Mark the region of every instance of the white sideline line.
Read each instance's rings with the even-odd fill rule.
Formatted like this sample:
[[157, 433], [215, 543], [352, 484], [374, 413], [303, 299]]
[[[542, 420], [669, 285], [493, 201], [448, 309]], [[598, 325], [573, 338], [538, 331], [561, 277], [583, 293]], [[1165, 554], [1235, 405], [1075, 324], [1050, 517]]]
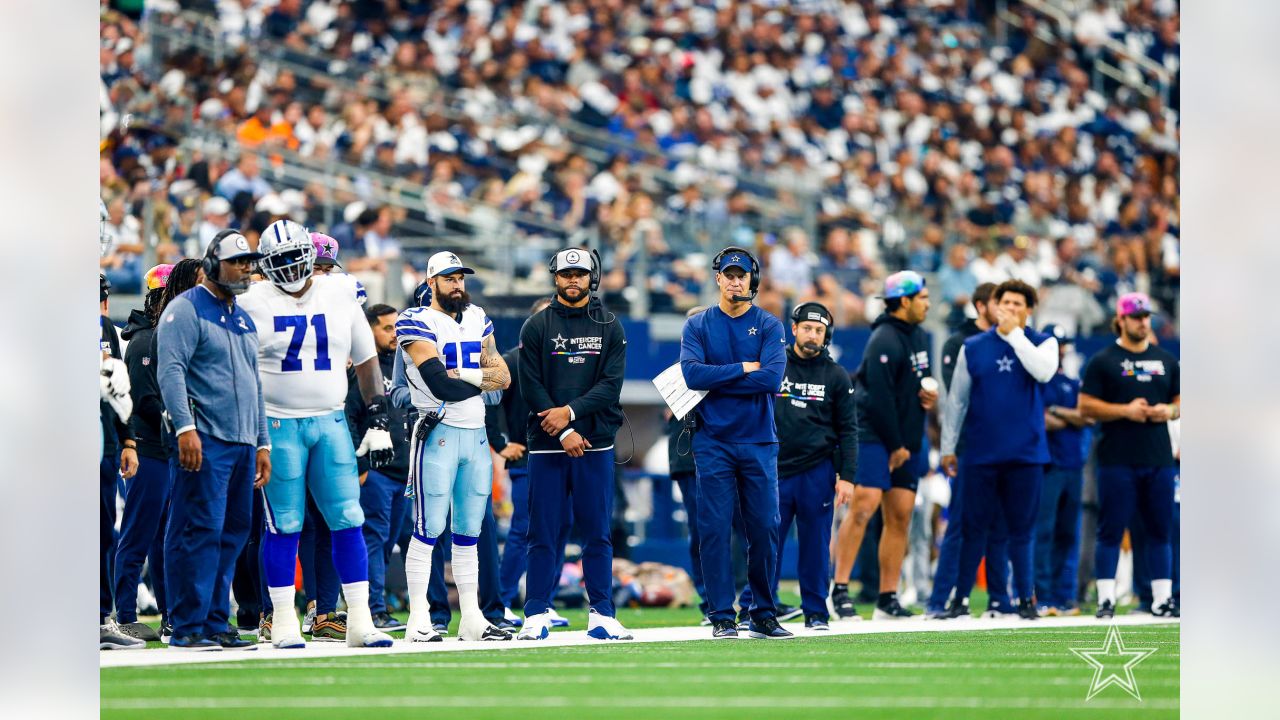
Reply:
[[[637, 643], [711, 641], [709, 626], [633, 629], [634, 640], [606, 642], [589, 638], [584, 631], [558, 631], [541, 641], [480, 642], [466, 643], [450, 638], [438, 643], [409, 643], [398, 639], [392, 648], [379, 649], [349, 648], [339, 643], [310, 643], [302, 650], [280, 650], [262, 644], [257, 651], [226, 651], [204, 652], [167, 649], [112, 651], [99, 652], [100, 668], [221, 663], [261, 660], [293, 661], [326, 658], [340, 658], [351, 660], [364, 657], [406, 654], [422, 656], [456, 652], [533, 650], [552, 647], [615, 647]], [[909, 620], [901, 621], [833, 621], [829, 632], [812, 632], [797, 624], [786, 625], [799, 638], [819, 638], [837, 636], [913, 632], [933, 632], [937, 633], [1064, 628], [1082, 629], [1101, 628], [1107, 625], [1090, 616], [1042, 618], [1033, 622], [1016, 619], [964, 619], [941, 621]], [[1110, 623], [1122, 626], [1178, 624], [1179, 620], [1141, 615], [1128, 615], [1112, 619]], [[744, 635], [737, 642], [753, 642]], [[410, 663], [416, 666], [445, 663]], [[307, 667], [324, 666], [306, 662]]]

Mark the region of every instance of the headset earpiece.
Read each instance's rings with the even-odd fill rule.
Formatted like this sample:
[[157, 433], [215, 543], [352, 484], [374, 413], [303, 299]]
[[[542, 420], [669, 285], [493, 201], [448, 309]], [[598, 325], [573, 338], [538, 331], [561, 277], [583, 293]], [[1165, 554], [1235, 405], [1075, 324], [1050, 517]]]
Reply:
[[805, 310], [811, 307], [820, 310], [823, 316], [829, 321], [824, 323], [824, 340], [823, 344], [824, 348], [829, 347], [831, 341], [834, 328], [834, 318], [826, 308], [821, 303], [810, 301], [798, 305], [791, 311], [791, 321], [794, 326], [805, 320], [812, 321], [812, 318], [805, 317]]
[[592, 271], [590, 274], [589, 287], [591, 294], [597, 293], [601, 283], [602, 273], [600, 254], [594, 247], [590, 251], [592, 259]]
[[731, 251], [741, 253], [747, 256], [750, 261], [751, 269], [751, 277], [749, 287], [749, 299], [752, 300], [757, 296], [761, 279], [760, 276], [760, 267], [759, 263], [750, 251], [737, 246], [728, 246], [721, 251], [713, 258], [712, 267], [713, 271], [719, 273], [723, 257]]

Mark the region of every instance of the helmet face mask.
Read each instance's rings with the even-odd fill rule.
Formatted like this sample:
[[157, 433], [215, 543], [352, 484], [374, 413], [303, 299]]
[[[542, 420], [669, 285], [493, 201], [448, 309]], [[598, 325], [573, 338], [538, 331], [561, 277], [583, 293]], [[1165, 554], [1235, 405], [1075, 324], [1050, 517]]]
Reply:
[[309, 233], [299, 224], [286, 220], [280, 220], [268, 227], [261, 236], [259, 250], [263, 254], [259, 265], [262, 272], [273, 284], [286, 292], [296, 292], [302, 289], [313, 273], [316, 251]]

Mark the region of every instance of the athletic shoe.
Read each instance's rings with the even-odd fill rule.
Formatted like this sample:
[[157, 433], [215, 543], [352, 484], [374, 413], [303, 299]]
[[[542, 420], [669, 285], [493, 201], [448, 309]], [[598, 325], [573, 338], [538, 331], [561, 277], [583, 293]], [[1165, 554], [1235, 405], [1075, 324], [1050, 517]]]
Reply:
[[421, 628], [416, 630], [411, 629], [406, 630], [405, 639], [411, 643], [422, 642], [443, 642], [443, 639], [437, 631], [433, 628]]
[[838, 618], [843, 619], [850, 619], [858, 617], [855, 606], [849, 595], [847, 588], [833, 588], [831, 596], [831, 601], [834, 611]]
[[1020, 600], [1017, 612], [1017, 617], [1026, 620], [1034, 620], [1039, 619], [1039, 613], [1034, 598], [1026, 598]]
[[878, 604], [873, 613], [873, 620], [900, 620], [914, 617], [914, 614], [901, 606], [895, 594], [886, 602], [882, 604]]
[[526, 615], [521, 629], [516, 638], [520, 640], [540, 640], [545, 639], [549, 636], [553, 621], [549, 612], [545, 612], [531, 616]]
[[777, 613], [776, 617], [779, 622], [784, 622], [803, 616], [803, 610], [798, 607], [780, 603], [777, 606]]
[[449, 635], [448, 624], [446, 623], [433, 623], [432, 626], [435, 632], [439, 633], [440, 635], [445, 636]]
[[739, 612], [737, 616], [737, 623], [736, 627], [738, 631], [745, 632], [749, 630], [751, 620], [749, 612], [744, 609]]
[[134, 622], [121, 625], [117, 625], [117, 629], [124, 634], [140, 640], [144, 642], [159, 642], [161, 639], [160, 635], [150, 626], [144, 623], [138, 622]]
[[185, 636], [177, 637], [179, 636], [172, 637], [169, 643], [169, 648], [174, 649], [198, 651], [223, 651], [222, 645], [216, 641], [199, 634], [192, 634]]
[[810, 630], [815, 631], [821, 631], [826, 632], [830, 631], [830, 627], [826, 619], [816, 616], [808, 616], [805, 620], [805, 627]]
[[954, 598], [945, 614], [941, 615], [939, 619], [947, 619], [970, 618], [971, 614], [969, 603], [969, 599], [967, 598]]
[[270, 643], [272, 640], [271, 636], [272, 620], [272, 613], [260, 613], [258, 632], [258, 643]]
[[511, 634], [498, 628], [482, 616], [472, 620], [465, 614], [459, 624], [458, 640], [463, 641], [504, 641], [513, 639]]
[[1060, 615], [1065, 616], [1079, 616], [1081, 612], [1080, 608], [1075, 605], [1070, 605], [1059, 608]]
[[327, 642], [345, 642], [347, 638], [347, 626], [345, 613], [332, 613], [322, 619], [313, 619], [310, 633], [312, 641]]
[[1115, 613], [1115, 607], [1113, 602], [1108, 600], [1099, 604], [1095, 614], [1095, 617], [1099, 619], [1109, 619], [1114, 617]]
[[1056, 617], [1064, 614], [1061, 608], [1053, 605], [1046, 605], [1040, 611], [1042, 616], [1047, 617]]
[[316, 609], [316, 601], [312, 600], [307, 603], [306, 612], [302, 623], [301, 630], [302, 634], [310, 634], [313, 628], [315, 619], [317, 614]]
[[635, 637], [613, 617], [605, 616], [590, 609], [588, 617], [588, 636], [598, 640], [631, 640]]
[[551, 627], [562, 628], [562, 627], [566, 628], [570, 626], [570, 621], [557, 613], [556, 609], [552, 608], [547, 611], [551, 620]]
[[766, 618], [760, 621], [752, 621], [749, 626], [748, 635], [753, 638], [762, 639], [782, 639], [795, 637], [793, 633], [781, 627], [776, 618]]
[[507, 632], [512, 633], [516, 632], [518, 630], [519, 626], [513, 623], [504, 617], [496, 620], [491, 620], [491, 623], [496, 627]]
[[244, 611], [243, 609], [237, 609], [236, 622], [237, 631], [242, 635], [248, 634], [257, 636], [259, 627], [259, 617], [255, 617], [253, 613]]
[[353, 631], [349, 630], [346, 637], [346, 642], [349, 647], [380, 648], [391, 647], [394, 642], [390, 635], [376, 629], [370, 627], [362, 631], [358, 630]]
[[256, 642], [243, 639], [238, 633], [229, 630], [212, 635], [209, 639], [219, 644], [223, 650], [234, 651], [234, 650], [249, 651], [257, 650]]
[[704, 614], [700, 622], [699, 621], [699, 626], [711, 626], [712, 622], [708, 615]]
[[405, 623], [401, 622], [387, 612], [383, 611], [373, 615], [373, 619], [374, 627], [380, 630], [388, 632], [403, 630], [406, 628]]
[[518, 615], [509, 607], [504, 607], [504, 620], [512, 626], [515, 627], [520, 627], [523, 623], [523, 619]]
[[172, 622], [166, 619], [161, 621], [162, 622], [159, 632], [160, 642], [168, 644], [173, 634]]
[[1153, 610], [1152, 615], [1157, 617], [1180, 618], [1180, 610], [1176, 602], [1170, 599]]
[[1019, 611], [1017, 608], [991, 604], [987, 608], [980, 616], [985, 619], [1011, 619], [1019, 616]]
[[142, 649], [146, 647], [146, 641], [126, 633], [120, 627], [114, 620], [110, 619], [100, 626], [100, 650]]
[[735, 624], [731, 619], [713, 621], [713, 638], [720, 639], [731, 638], [738, 639], [738, 631]]

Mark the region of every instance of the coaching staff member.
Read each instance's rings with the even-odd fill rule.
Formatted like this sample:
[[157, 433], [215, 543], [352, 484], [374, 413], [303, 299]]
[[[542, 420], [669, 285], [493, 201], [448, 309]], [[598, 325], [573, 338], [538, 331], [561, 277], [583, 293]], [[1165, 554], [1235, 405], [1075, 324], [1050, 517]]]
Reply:
[[1019, 598], [1018, 615], [1026, 620], [1039, 617], [1034, 597], [1033, 536], [1044, 467], [1050, 460], [1045, 425], [1042, 385], [1054, 377], [1059, 363], [1057, 339], [1026, 327], [1026, 322], [1036, 302], [1036, 290], [1020, 280], [1009, 280], [998, 286], [994, 294], [998, 320], [996, 328], [967, 339], [957, 359], [942, 422], [942, 464], [945, 474], [955, 477], [958, 465], [956, 447], [962, 426], [967, 428], [962, 492], [965, 517], [955, 598], [945, 617], [968, 616], [968, 599], [989, 533], [1002, 512], [1007, 524], [1014, 585]]
[[267, 484], [271, 470], [269, 439], [257, 363], [258, 335], [250, 315], [236, 304], [235, 296], [247, 291], [254, 260], [260, 257], [238, 231], [221, 231], [208, 246], [202, 262], [204, 281], [170, 302], [158, 327], [159, 366], [158, 378], [165, 407], [176, 430], [179, 468], [171, 494], [171, 507], [164, 548], [173, 633], [169, 647], [217, 650], [256, 647], [228, 629], [229, 595], [232, 571], [250, 530], [253, 489]]
[[1096, 565], [1099, 619], [1115, 616], [1115, 574], [1122, 535], [1136, 507], [1147, 530], [1147, 564], [1151, 579], [1153, 616], [1177, 617], [1181, 614], [1172, 597], [1170, 532], [1173, 518], [1176, 469], [1167, 423], [1180, 417], [1180, 367], [1176, 358], [1150, 342], [1150, 299], [1142, 293], [1130, 293], [1119, 298], [1113, 328], [1119, 336], [1117, 343], [1092, 356], [1086, 367], [1080, 395], [1081, 413], [1100, 422], [1101, 438], [1098, 448], [1099, 517], [1097, 534]]
[[901, 271], [886, 278], [884, 296], [886, 311], [873, 324], [873, 331], [854, 379], [860, 437], [855, 495], [852, 510], [842, 521], [837, 537], [836, 581], [832, 599], [838, 611], [843, 601], [851, 612], [846, 583], [870, 519], [879, 506], [883, 511], [884, 527], [879, 547], [880, 589], [874, 619], [898, 619], [913, 615], [901, 606], [896, 595], [921, 466], [920, 451], [926, 412], [937, 402], [938, 392], [923, 389], [921, 381], [930, 375], [928, 336], [918, 327], [926, 318], [931, 303], [924, 278], [914, 271]]
[[778, 561], [780, 570], [783, 547], [793, 519], [797, 525], [799, 582], [806, 627], [812, 630], [828, 630], [829, 549], [834, 506], [848, 504], [855, 494], [853, 480], [857, 463], [857, 425], [852, 383], [848, 374], [828, 353], [834, 319], [826, 307], [813, 301], [798, 305], [791, 314], [794, 344], [786, 349], [787, 366], [774, 406], [780, 444], [778, 462], [780, 519], [778, 535]]
[[697, 409], [693, 447], [697, 480], [698, 526], [703, 575], [715, 638], [737, 637], [733, 604], [735, 592], [730, 555], [730, 538], [735, 507], [740, 507], [748, 542], [748, 580], [753, 598], [748, 631], [753, 638], [784, 638], [793, 636], [777, 622], [776, 600], [773, 589], [777, 558], [779, 510], [777, 469], [778, 441], [774, 423], [774, 394], [778, 392], [786, 366], [785, 340], [781, 321], [752, 304], [760, 283], [760, 265], [746, 249], [730, 246], [716, 255], [712, 264], [719, 291], [719, 304], [689, 318], [683, 328], [680, 361], [684, 380], [691, 389], [709, 391]]
[[519, 389], [530, 412], [527, 421], [530, 526], [528, 537], [525, 618], [519, 639], [544, 639], [552, 627], [551, 600], [561, 568], [556, 565], [566, 503], [572, 502], [573, 515], [583, 540], [583, 573], [589, 601], [588, 636], [603, 640], [632, 639], [632, 635], [616, 620], [611, 594], [613, 550], [610, 535], [614, 493], [614, 439], [622, 420], [620, 396], [624, 376], [626, 339], [620, 324], [593, 295], [602, 277], [598, 255], [578, 247], [557, 252], [548, 264], [557, 292], [549, 306], [531, 318], [522, 329], [519, 356]]

